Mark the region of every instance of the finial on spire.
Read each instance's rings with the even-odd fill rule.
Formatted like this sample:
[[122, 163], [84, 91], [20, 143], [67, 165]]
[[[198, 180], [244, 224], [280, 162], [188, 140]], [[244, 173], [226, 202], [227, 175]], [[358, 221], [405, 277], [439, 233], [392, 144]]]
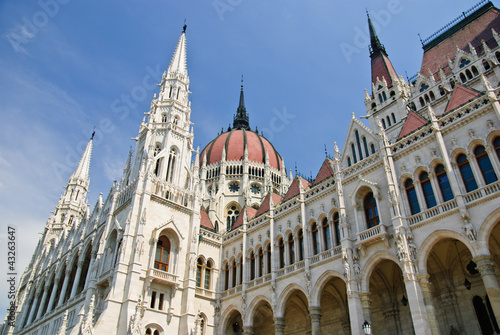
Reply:
[[385, 48], [381, 43], [377, 35], [374, 27], [368, 12], [368, 10], [366, 10], [368, 21], [369, 26], [370, 42], [370, 47], [369, 45], [370, 52], [370, 56], [373, 58], [377, 56], [383, 52], [387, 57], [387, 54], [385, 50]]
[[95, 135], [95, 130], [96, 126], [95, 125], [90, 139], [91, 140], [93, 140]]
[[184, 19], [183, 32], [185, 35], [187, 27], [186, 23], [186, 19]]
[[243, 89], [243, 75], [242, 73], [241, 80], [241, 89]]
[[325, 153], [326, 157], [328, 157], [327, 147], [325, 143], [324, 145]]
[[233, 128], [236, 129], [241, 129], [250, 130], [249, 121], [244, 102], [243, 83], [243, 76], [242, 74], [241, 83], [241, 87], [239, 104], [236, 115], [234, 117], [233, 124]]

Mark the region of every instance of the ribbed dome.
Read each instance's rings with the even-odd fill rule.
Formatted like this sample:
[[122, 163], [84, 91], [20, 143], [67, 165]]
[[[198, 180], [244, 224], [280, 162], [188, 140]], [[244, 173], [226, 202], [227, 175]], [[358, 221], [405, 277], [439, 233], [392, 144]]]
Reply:
[[254, 162], [265, 163], [266, 150], [268, 153], [270, 166], [278, 170], [281, 170], [282, 159], [271, 143], [265, 138], [252, 131], [241, 129], [234, 129], [221, 134], [207, 145], [203, 150], [200, 156], [200, 161], [201, 165], [206, 155], [207, 166], [222, 161], [223, 148], [225, 148], [226, 157], [226, 161], [239, 161], [244, 159], [244, 151], [246, 146], [248, 153], [248, 160]]

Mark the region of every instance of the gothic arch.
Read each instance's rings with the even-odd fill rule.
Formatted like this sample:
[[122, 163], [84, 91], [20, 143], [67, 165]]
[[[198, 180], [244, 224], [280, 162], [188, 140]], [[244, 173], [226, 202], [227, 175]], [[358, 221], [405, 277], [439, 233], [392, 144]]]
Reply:
[[489, 239], [493, 230], [498, 223], [500, 219], [500, 208], [497, 208], [490, 213], [483, 221], [478, 231], [477, 235], [477, 239], [479, 247], [478, 254], [489, 254], [489, 246], [488, 248]]
[[294, 283], [291, 283], [284, 289], [278, 298], [277, 301], [275, 312], [275, 317], [284, 317], [285, 307], [285, 305], [288, 299], [295, 291], [299, 291], [305, 295], [307, 298], [307, 294], [306, 291], [303, 287], [298, 284]]
[[469, 250], [473, 258], [477, 256], [477, 252], [476, 248], [472, 246], [469, 240], [462, 234], [456, 231], [448, 229], [438, 229], [426, 237], [424, 241], [420, 246], [417, 255], [418, 265], [420, 273], [427, 273], [427, 264], [429, 255], [432, 250], [434, 245], [441, 239], [448, 238], [455, 239], [463, 243]]
[[369, 257], [362, 268], [361, 273], [361, 288], [363, 292], [369, 292], [369, 285], [370, 279], [375, 268], [381, 261], [386, 260], [392, 261], [400, 267], [401, 271], [403, 271], [400, 265], [399, 261], [395, 255], [388, 251], [378, 251]]
[[319, 306], [320, 302], [321, 294], [325, 286], [330, 280], [334, 278], [338, 278], [344, 282], [345, 284], [345, 279], [341, 273], [335, 270], [328, 270], [324, 272], [323, 272], [321, 276], [317, 279], [313, 287], [311, 294], [311, 300], [310, 302], [312, 306]]
[[225, 335], [224, 331], [228, 325], [227, 324], [234, 315], [232, 314], [237, 313], [242, 317], [244, 316], [238, 307], [232, 304], [233, 305], [228, 306], [224, 312], [222, 313], [220, 323], [219, 323], [221, 326], [219, 332], [220, 335]]
[[249, 305], [247, 309], [245, 324], [246, 325], [252, 325], [250, 324], [254, 317], [257, 309], [262, 303], [268, 303], [270, 307], [272, 304], [268, 297], [267, 297], [263, 295], [257, 295], [252, 301]]

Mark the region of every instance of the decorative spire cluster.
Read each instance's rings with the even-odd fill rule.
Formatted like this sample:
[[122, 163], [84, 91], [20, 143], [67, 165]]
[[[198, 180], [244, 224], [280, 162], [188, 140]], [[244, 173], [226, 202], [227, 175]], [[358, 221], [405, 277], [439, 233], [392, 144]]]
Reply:
[[244, 102], [243, 81], [243, 77], [242, 75], [241, 83], [241, 87], [239, 104], [236, 115], [234, 117], [233, 125], [233, 129], [241, 129], [250, 130], [249, 122], [249, 118], [246, 112], [246, 110]]

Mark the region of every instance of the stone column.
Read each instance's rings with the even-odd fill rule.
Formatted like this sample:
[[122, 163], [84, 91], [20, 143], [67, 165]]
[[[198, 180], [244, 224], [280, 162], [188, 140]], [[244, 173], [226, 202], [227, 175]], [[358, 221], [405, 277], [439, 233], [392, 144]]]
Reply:
[[278, 317], [274, 319], [275, 335], [284, 335], [284, 329], [285, 325], [284, 321], [285, 321], [283, 317]]
[[436, 311], [433, 303], [432, 296], [431, 285], [429, 281], [430, 274], [420, 274], [418, 276], [419, 282], [423, 296], [429, 322], [431, 330], [431, 335], [439, 335], [439, 328], [436, 316]]
[[365, 320], [372, 324], [371, 313], [371, 301], [370, 297], [371, 293], [369, 292], [362, 292], [360, 293], [359, 293], [361, 304], [362, 309], [363, 311], [363, 315]]
[[48, 283], [44, 286], [43, 291], [43, 293], [41, 301], [37, 312], [36, 319], [37, 319], [43, 316], [42, 315], [45, 303], [47, 298], [48, 292], [48, 291], [50, 288], [50, 283]]
[[27, 324], [31, 324], [35, 317], [35, 312], [37, 308], [41, 293], [42, 293], [42, 289], [41, 289], [35, 292], [35, 298], [32, 305], [30, 313], [28, 319]]
[[405, 280], [405, 284], [406, 292], [408, 296], [409, 303], [415, 334], [419, 334], [426, 335], [431, 333], [430, 324], [429, 322], [423, 295], [418, 281], [415, 275], [416, 274], [412, 274], [408, 280]]
[[67, 289], [67, 287], [69, 283], [69, 278], [71, 274], [71, 269], [69, 268], [67, 268], [65, 272], [65, 275], [61, 292], [58, 302], [57, 306], [59, 306], [63, 304], [65, 297]]
[[50, 296], [49, 301], [47, 308], [47, 312], [48, 312], [52, 311], [56, 294], [57, 294], [58, 288], [59, 287], [60, 277], [55, 277], [54, 282], [54, 286]]
[[78, 262], [77, 269], [75, 276], [75, 280], [74, 280], [70, 296], [70, 298], [72, 298], [76, 296], [77, 291], [80, 281], [81, 274], [83, 265], [83, 261], [79, 260]]
[[498, 324], [500, 324], [500, 287], [495, 274], [494, 265], [489, 255], [482, 255], [472, 259], [477, 265], [477, 267], [482, 277], [483, 282], [490, 301], [491, 306], [493, 310]]
[[84, 289], [87, 289], [89, 285], [90, 279], [92, 275], [92, 269], [97, 255], [97, 251], [92, 251], [91, 257], [89, 265], [87, 272], [87, 276], [86, 276]]
[[317, 306], [312, 306], [309, 308], [310, 312], [311, 324], [312, 335], [321, 335], [321, 326], [320, 322], [321, 314], [321, 307]]
[[359, 292], [353, 292], [350, 294], [348, 294], [348, 304], [351, 333], [355, 335], [365, 335], [362, 329], [362, 325], [365, 320], [371, 321], [370, 292], [357, 293]]

